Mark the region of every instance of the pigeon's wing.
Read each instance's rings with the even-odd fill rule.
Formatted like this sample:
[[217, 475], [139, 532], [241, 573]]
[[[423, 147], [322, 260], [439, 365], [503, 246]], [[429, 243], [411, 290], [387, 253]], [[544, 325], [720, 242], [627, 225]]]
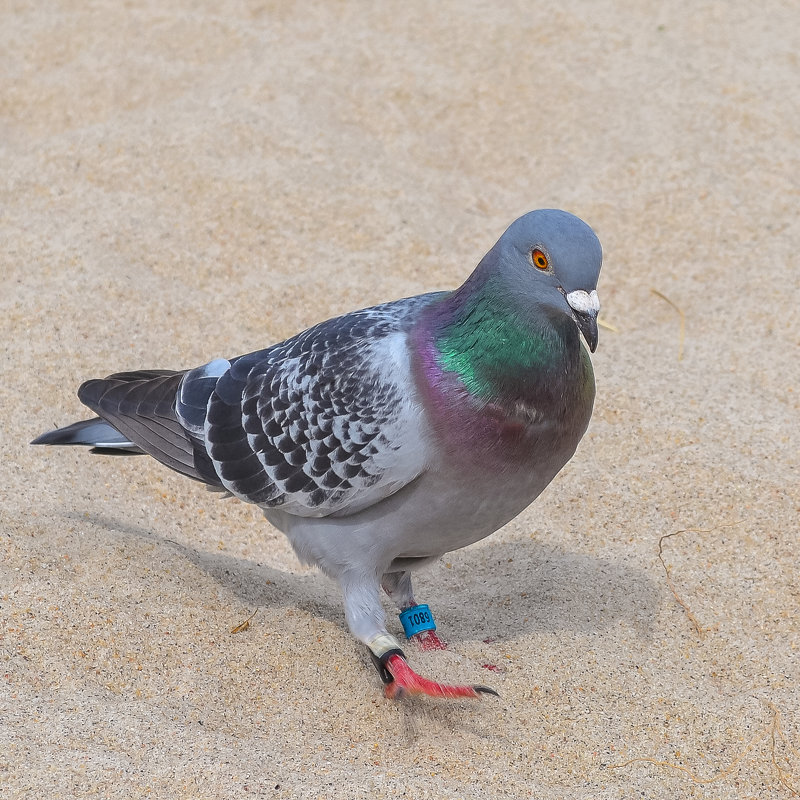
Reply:
[[278, 508], [299, 516], [347, 515], [372, 505], [414, 480], [425, 468], [427, 457], [423, 417], [414, 385], [407, 338], [411, 319], [437, 295], [428, 295], [387, 304], [326, 321], [276, 346], [228, 361], [218, 360], [185, 374], [178, 394], [177, 415], [189, 432], [202, 438], [219, 480], [232, 494], [266, 508]]

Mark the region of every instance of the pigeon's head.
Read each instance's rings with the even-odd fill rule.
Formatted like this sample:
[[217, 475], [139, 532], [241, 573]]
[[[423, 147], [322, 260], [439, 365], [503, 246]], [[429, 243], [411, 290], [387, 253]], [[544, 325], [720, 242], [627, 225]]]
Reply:
[[593, 230], [579, 218], [564, 211], [553, 209], [543, 209], [529, 212], [512, 223], [488, 255], [495, 271], [499, 271], [505, 284], [523, 303], [529, 299], [572, 317], [593, 353], [596, 349], [598, 337], [597, 318], [600, 306], [596, 288], [602, 261], [601, 245]]

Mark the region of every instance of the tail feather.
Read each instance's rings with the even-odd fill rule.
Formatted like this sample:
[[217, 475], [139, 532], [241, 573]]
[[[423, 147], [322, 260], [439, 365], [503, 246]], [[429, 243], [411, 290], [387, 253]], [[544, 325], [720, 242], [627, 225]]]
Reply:
[[93, 448], [92, 452], [111, 454], [147, 453], [168, 467], [192, 478], [214, 486], [222, 485], [198, 434], [184, 427], [176, 413], [177, 392], [185, 373], [168, 370], [141, 370], [114, 374], [107, 378], [85, 381], [78, 390], [79, 400], [100, 416], [43, 434], [31, 444], [87, 445]]
[[39, 445], [79, 445], [106, 450], [115, 450], [142, 453], [143, 451], [107, 422], [96, 416], [95, 418], [79, 421], [70, 425], [47, 432], [34, 439], [30, 444]]

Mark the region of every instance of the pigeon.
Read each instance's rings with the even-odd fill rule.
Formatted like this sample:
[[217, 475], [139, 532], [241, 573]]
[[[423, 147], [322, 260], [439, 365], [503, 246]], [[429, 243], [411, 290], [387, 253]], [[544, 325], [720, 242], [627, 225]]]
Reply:
[[415, 602], [411, 573], [447, 553], [488, 537], [530, 505], [573, 455], [589, 423], [596, 393], [590, 354], [597, 347], [599, 302], [596, 288], [602, 261], [601, 245], [592, 229], [576, 216], [561, 210], [540, 208], [514, 221], [459, 288], [396, 300], [324, 321], [278, 344], [235, 358], [217, 358], [193, 369], [125, 371], [82, 383], [77, 396], [96, 416], [39, 436], [32, 444], [85, 445], [100, 453], [148, 454], [175, 471], [255, 505], [288, 538], [300, 561], [316, 566], [341, 586], [347, 624], [354, 637], [367, 647], [389, 698], [418, 695], [446, 698], [477, 697], [497, 692], [483, 685], [452, 685], [425, 678], [412, 669], [398, 639], [388, 629], [380, 596], [381, 588], [397, 606], [407, 638], [428, 648], [442, 647], [429, 606]]

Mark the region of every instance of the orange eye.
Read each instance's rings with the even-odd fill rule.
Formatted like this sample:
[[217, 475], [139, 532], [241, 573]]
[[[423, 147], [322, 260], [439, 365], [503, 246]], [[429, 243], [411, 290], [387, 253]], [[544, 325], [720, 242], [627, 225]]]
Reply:
[[534, 249], [531, 253], [531, 259], [534, 266], [541, 270], [545, 270], [549, 267], [549, 262], [545, 254], [540, 249]]

